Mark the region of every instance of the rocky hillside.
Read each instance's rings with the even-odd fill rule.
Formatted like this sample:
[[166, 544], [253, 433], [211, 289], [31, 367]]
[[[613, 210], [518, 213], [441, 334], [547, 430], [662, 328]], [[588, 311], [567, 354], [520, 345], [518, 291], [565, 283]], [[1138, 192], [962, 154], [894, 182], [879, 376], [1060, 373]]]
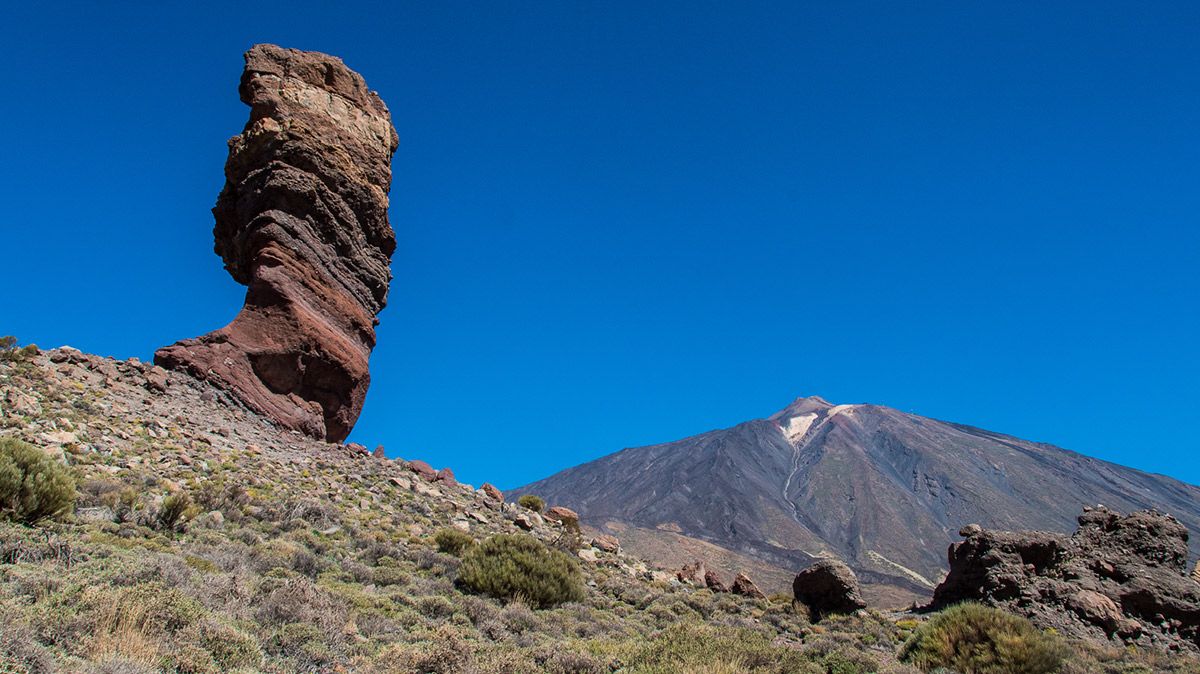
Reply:
[[[567, 525], [498, 499], [498, 491], [456, 483], [448, 471], [368, 453], [365, 448], [313, 439], [258, 415], [218, 386], [136, 361], [115, 361], [64, 349], [14, 358], [0, 353], [0, 440], [22, 438], [64, 466], [77, 486], [77, 502], [61, 520], [29, 525], [0, 521], [0, 671], [113, 673], [328, 672], [636, 674], [773, 672], [917, 674], [918, 670], [897, 660], [902, 645], [926, 617], [871, 609], [812, 623], [788, 595], [766, 599], [696, 588], [623, 553], [617, 541], [572, 538]], [[445, 543], [448, 529], [463, 535], [473, 547], [498, 534], [523, 534], [575, 557], [582, 593], [565, 604], [544, 608], [471, 590], [462, 583], [463, 552]], [[1200, 664], [1188, 657], [1074, 641], [1064, 672], [1191, 672]]]
[[926, 418], [875, 405], [833, 405], [817, 397], [801, 398], [772, 416], [670, 443], [624, 450], [509, 492], [535, 493], [577, 509], [586, 524], [622, 534], [631, 550], [674, 565], [673, 551], [690, 544], [698, 555], [715, 546], [735, 564], [758, 563], [779, 571], [759, 571], [764, 578], [781, 581], [819, 557], [836, 557], [849, 563], [868, 584], [867, 595], [877, 602], [925, 600], [947, 569], [946, 549], [963, 523], [977, 523], [990, 528], [1072, 532], [1081, 506], [1100, 504], [1125, 512], [1154, 507], [1174, 515], [1194, 532], [1200, 525], [1200, 488], [1161, 475], [1152, 475], [1057, 448], [967, 426]]

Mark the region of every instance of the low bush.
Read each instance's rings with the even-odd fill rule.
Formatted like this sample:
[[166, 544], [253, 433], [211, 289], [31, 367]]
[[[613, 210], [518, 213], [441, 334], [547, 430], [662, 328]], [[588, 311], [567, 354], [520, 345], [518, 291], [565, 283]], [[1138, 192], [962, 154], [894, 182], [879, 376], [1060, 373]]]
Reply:
[[76, 488], [67, 468], [51, 458], [38, 448], [14, 438], [0, 438], [0, 515], [25, 524], [33, 524], [43, 520], [58, 517], [70, 511], [76, 499]]
[[517, 502], [520, 506], [538, 513], [542, 512], [545, 506], [545, 503], [543, 499], [533, 494], [526, 494], [519, 497]]
[[194, 510], [192, 500], [186, 491], [181, 491], [164, 498], [158, 514], [158, 526], [163, 530], [171, 531], [179, 524], [189, 518]]
[[39, 351], [37, 347], [33, 345], [27, 345], [23, 347], [18, 346], [18, 340], [12, 336], [0, 336], [0, 361], [5, 361], [20, 362], [26, 360], [32, 356], [37, 355]]
[[455, 528], [446, 528], [438, 531], [434, 536], [434, 541], [439, 551], [446, 554], [450, 554], [456, 556], [461, 556], [464, 551], [475, 543], [474, 538], [467, 533]]
[[497, 535], [470, 549], [464, 556], [458, 575], [458, 583], [469, 590], [503, 599], [519, 599], [539, 608], [551, 607], [569, 601], [580, 601], [584, 596], [580, 571], [574, 560], [561, 551], [549, 549], [539, 541], [527, 535]]
[[677, 672], [717, 672], [724, 673], [759, 672], [781, 674], [825, 674], [826, 668], [807, 661], [797, 649], [772, 645], [770, 635], [753, 630], [712, 626], [689, 621], [677, 623], [663, 630], [652, 640], [643, 644], [623, 659], [632, 674], [665, 674]]
[[1041, 632], [1026, 619], [1000, 610], [973, 603], [964, 603], [946, 609], [919, 627], [902, 647], [899, 656], [902, 661], [912, 664], [924, 671], [946, 668], [965, 674], [1050, 674], [1059, 670], [1066, 654], [1065, 647], [1057, 638]]

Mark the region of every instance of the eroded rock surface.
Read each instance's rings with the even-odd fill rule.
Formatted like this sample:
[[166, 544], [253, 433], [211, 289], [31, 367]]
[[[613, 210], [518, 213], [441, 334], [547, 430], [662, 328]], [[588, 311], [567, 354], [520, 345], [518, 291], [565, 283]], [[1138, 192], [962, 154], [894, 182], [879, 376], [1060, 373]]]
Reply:
[[242, 312], [226, 327], [158, 350], [155, 363], [214, 383], [257, 412], [311, 436], [338, 442], [346, 437], [360, 414], [369, 383], [368, 359], [376, 340], [377, 315], [385, 306], [391, 277], [389, 264], [397, 242], [387, 216], [391, 158], [399, 143], [386, 106], [358, 75], [333, 56], [258, 44], [247, 52], [239, 93], [252, 112], [243, 133], [230, 139], [225, 184], [213, 210], [215, 247], [233, 278], [248, 287]]
[[1200, 646], [1200, 585], [1188, 576], [1188, 530], [1173, 517], [1153, 511], [1140, 511], [1124, 516], [1102, 507], [1086, 510], [1078, 519], [1079, 529], [1071, 536], [1042, 532], [1005, 532], [974, 528], [962, 530], [966, 539], [949, 547], [950, 574], [935, 590], [933, 608], [939, 608], [965, 600], [979, 601], [1025, 615], [1044, 628], [1052, 628], [1071, 636], [1105, 638], [1136, 644], [1194, 648]]
[[866, 607], [866, 604], [861, 595], [859, 581], [851, 568], [844, 563], [834, 559], [822, 559], [797, 574], [793, 584], [794, 599], [807, 607], [813, 620], [818, 620], [828, 614], [848, 614]]

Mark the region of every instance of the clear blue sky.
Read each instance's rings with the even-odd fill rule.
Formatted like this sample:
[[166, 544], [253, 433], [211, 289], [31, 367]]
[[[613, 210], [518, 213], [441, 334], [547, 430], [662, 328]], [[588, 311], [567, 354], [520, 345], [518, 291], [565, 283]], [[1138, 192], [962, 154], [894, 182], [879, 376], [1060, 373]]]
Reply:
[[871, 402], [997, 430], [1200, 483], [1200, 123], [1200, 2], [914, 3], [385, 2], [348, 10], [349, 3], [8, 3], [0, 38], [7, 56], [0, 186], [5, 263], [0, 269], [0, 331], [45, 346], [68, 344], [99, 354], [148, 359], [156, 347], [220, 327], [240, 308], [242, 293], [212, 252], [210, 209], [223, 182], [225, 142], [247, 119], [236, 90], [243, 50], [260, 41], [339, 55], [383, 95], [400, 134], [390, 214], [399, 239], [390, 304], [383, 314], [367, 407], [352, 440], [452, 468], [466, 481], [512, 487], [620, 448], [664, 441], [770, 414], [798, 395], [818, 394], [834, 402]]

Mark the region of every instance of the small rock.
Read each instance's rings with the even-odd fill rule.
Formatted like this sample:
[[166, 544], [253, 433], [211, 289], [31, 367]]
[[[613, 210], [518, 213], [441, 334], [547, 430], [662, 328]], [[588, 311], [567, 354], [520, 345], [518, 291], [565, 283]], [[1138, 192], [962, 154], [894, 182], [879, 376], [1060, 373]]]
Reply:
[[373, 450], [372, 455], [373, 457], [379, 459], [387, 459], [385, 449], [383, 445], [379, 445]]
[[455, 519], [452, 523], [453, 527], [462, 531], [466, 532], [470, 532], [470, 524], [467, 520], [461, 519]]
[[614, 536], [603, 534], [592, 538], [591, 545], [600, 550], [609, 553], [617, 553], [620, 548], [619, 539]]
[[420, 460], [411, 460], [408, 465], [409, 469], [428, 481], [432, 482], [437, 479], [437, 472], [427, 463]]
[[392, 476], [387, 479], [389, 483], [401, 489], [408, 490], [412, 488], [412, 482], [406, 478], [396, 476]]
[[364, 445], [357, 443], [348, 443], [344, 446], [351, 454], [356, 455], [363, 455], [368, 454], [368, 450]]
[[1097, 592], [1089, 590], [1082, 590], [1069, 597], [1066, 604], [1083, 619], [1093, 624], [1101, 627], [1110, 634], [1117, 630], [1124, 618], [1116, 603], [1110, 598]]
[[27, 416], [35, 416], [40, 415], [42, 411], [42, 407], [33, 397], [22, 392], [16, 389], [10, 389], [5, 392], [3, 403], [6, 409]]
[[486, 517], [482, 514], [476, 511], [470, 511], [466, 514], [471, 518], [481, 523], [487, 523], [488, 521]]
[[707, 570], [705, 574], [705, 583], [708, 588], [714, 592], [728, 592], [729, 588], [724, 584], [717, 573], [713, 570]]
[[63, 445], [74, 444], [79, 441], [76, 433], [67, 431], [52, 431], [38, 435], [39, 439], [48, 444], [61, 446]]
[[563, 506], [555, 506], [546, 511], [545, 516], [548, 520], [560, 522], [565, 525], [578, 525], [579, 521], [579, 515], [571, 509]]
[[450, 468], [443, 468], [436, 472], [436, 481], [443, 482], [452, 486], [457, 484], [457, 481], [453, 472]]
[[144, 375], [146, 388], [155, 392], [165, 392], [169, 384], [167, 371], [157, 365], [150, 368]]
[[733, 594], [759, 599], [766, 599], [766, 595], [758, 587], [745, 573], [738, 573], [730, 589]]
[[689, 564], [685, 564], [676, 574], [676, 578], [681, 582], [693, 585], [702, 588], [707, 586], [707, 571], [703, 562], [697, 560]]
[[982, 527], [977, 524], [969, 524], [962, 527], [959, 531], [959, 536], [968, 537], [979, 533], [982, 531]]
[[51, 350], [49, 356], [50, 361], [54, 363], [70, 363], [75, 364], [87, 361], [87, 356], [77, 349], [64, 345], [64, 346]]
[[596, 551], [590, 548], [586, 548], [578, 551], [577, 554], [581, 560], [591, 563], [596, 563], [598, 559]]
[[526, 531], [531, 531], [534, 527], [533, 519], [527, 513], [520, 513], [513, 520], [514, 524], [519, 528]]
[[502, 492], [492, 484], [485, 482], [481, 488], [484, 494], [493, 500], [499, 502], [504, 502], [504, 497]]

